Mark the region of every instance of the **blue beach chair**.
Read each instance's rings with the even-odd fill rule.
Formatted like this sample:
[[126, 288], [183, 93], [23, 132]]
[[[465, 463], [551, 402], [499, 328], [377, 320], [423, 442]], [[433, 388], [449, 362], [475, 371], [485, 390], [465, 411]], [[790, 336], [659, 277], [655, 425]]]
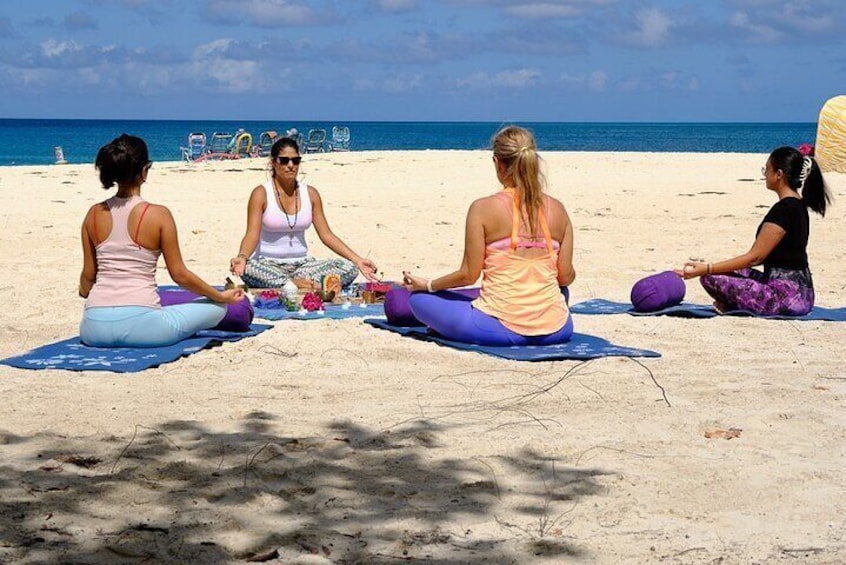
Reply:
[[233, 153], [231, 150], [233, 139], [232, 133], [218, 132], [214, 132], [212, 135], [202, 159], [219, 160], [237, 158], [237, 154]]
[[188, 135], [187, 147], [180, 147], [183, 159], [188, 162], [192, 162], [201, 158], [206, 149], [206, 135], [201, 132], [193, 132]]
[[327, 133], [325, 129], [315, 128], [309, 130], [305, 145], [304, 152], [309, 153], [324, 152], [325, 150], [324, 143], [326, 140]]
[[332, 138], [329, 144], [330, 151], [350, 151], [350, 132], [348, 126], [334, 126], [332, 129]]
[[269, 156], [273, 145], [278, 138], [278, 132], [271, 130], [260, 133], [259, 142], [255, 146], [255, 155], [258, 157], [265, 157]]

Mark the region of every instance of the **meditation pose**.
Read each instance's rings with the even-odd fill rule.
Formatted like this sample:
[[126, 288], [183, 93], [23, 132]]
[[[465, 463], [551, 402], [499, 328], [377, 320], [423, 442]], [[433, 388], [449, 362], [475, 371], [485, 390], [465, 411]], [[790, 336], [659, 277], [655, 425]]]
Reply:
[[[247, 286], [261, 288], [280, 288], [290, 279], [298, 286], [307, 288], [320, 283], [325, 275], [334, 274], [340, 276], [342, 288], [349, 286], [360, 271], [369, 281], [374, 279], [377, 266], [369, 259], [360, 257], [331, 230], [325, 216], [321, 196], [315, 188], [297, 180], [301, 158], [297, 142], [290, 138], [281, 138], [272, 145], [270, 158], [271, 180], [255, 188], [250, 196], [247, 215], [247, 230], [241, 242], [238, 254], [230, 262], [231, 273], [242, 277]], [[327, 247], [345, 259], [333, 259], [319, 260], [309, 255], [305, 232], [313, 224], [320, 239]]]
[[[141, 196], [141, 187], [147, 180], [152, 163], [149, 159], [147, 146], [142, 139], [124, 134], [101, 148], [97, 155], [95, 164], [104, 190], [118, 185], [116, 196], [90, 207], [82, 226], [83, 268], [80, 278], [79, 295], [87, 299], [80, 328], [81, 340], [89, 346], [108, 347], [112, 346], [155, 347], [170, 345], [186, 338], [200, 330], [214, 327], [225, 317], [227, 304], [235, 303], [245, 298], [241, 289], [218, 291], [185, 267], [178, 244], [176, 224], [167, 207], [147, 203]], [[161, 307], [155, 276], [159, 255], [164, 255], [168, 271], [173, 281], [186, 289], [208, 298], [179, 305]]]
[[[531, 133], [521, 127], [509, 126], [497, 133], [493, 140], [493, 163], [503, 190], [473, 202], [467, 214], [464, 257], [459, 269], [442, 277], [427, 279], [404, 272], [404, 283], [408, 290], [415, 291], [410, 298], [410, 308], [418, 320], [447, 339], [491, 346], [527, 345], [548, 345], [569, 341], [573, 332], [573, 324], [562, 287], [573, 283], [575, 272], [572, 264], [573, 246], [573, 228], [567, 213], [561, 202], [544, 194], [544, 181], [534, 139]], [[476, 283], [481, 272], [482, 278], [481, 288], [475, 297], [470, 293], [445, 290]]]
[[[767, 189], [776, 193], [778, 200], [770, 209], [757, 229], [755, 241], [748, 252], [733, 258], [714, 263], [688, 262], [677, 273], [687, 279], [699, 276], [703, 287], [714, 300], [714, 308], [720, 312], [737, 309], [746, 310], [759, 315], [780, 315], [799, 316], [809, 313], [813, 308], [815, 296], [806, 249], [809, 236], [809, 208], [823, 217], [830, 199], [821, 171], [813, 157], [803, 155], [796, 149], [782, 146], [771, 153], [762, 172], [765, 177]], [[751, 268], [760, 264], [764, 266], [763, 272]]]

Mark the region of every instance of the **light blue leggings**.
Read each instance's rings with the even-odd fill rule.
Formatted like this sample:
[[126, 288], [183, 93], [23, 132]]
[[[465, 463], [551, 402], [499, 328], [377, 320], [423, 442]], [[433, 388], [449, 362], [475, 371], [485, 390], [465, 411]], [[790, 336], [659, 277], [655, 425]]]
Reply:
[[84, 344], [97, 347], [158, 347], [170, 345], [189, 337], [198, 331], [215, 327], [226, 315], [226, 305], [204, 300], [159, 308], [132, 306], [86, 308], [80, 326], [80, 336]]

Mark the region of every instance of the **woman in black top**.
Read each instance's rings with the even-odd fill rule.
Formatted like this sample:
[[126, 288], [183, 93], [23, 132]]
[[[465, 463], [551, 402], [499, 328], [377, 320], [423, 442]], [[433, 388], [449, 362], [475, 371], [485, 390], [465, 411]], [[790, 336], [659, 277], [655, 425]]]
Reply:
[[[705, 290], [715, 299], [714, 308], [721, 312], [728, 310], [746, 310], [759, 315], [785, 315], [800, 316], [810, 312], [814, 304], [814, 290], [806, 252], [809, 233], [809, 208], [822, 216], [831, 200], [819, 167], [813, 157], [804, 156], [792, 147], [781, 147], [771, 153], [761, 173], [765, 175], [767, 189], [774, 191], [779, 199], [771, 208], [757, 229], [755, 242], [749, 251], [734, 258], [714, 263], [689, 262], [677, 273], [686, 279], [698, 277]], [[763, 272], [751, 268], [762, 264], [764, 268]]]

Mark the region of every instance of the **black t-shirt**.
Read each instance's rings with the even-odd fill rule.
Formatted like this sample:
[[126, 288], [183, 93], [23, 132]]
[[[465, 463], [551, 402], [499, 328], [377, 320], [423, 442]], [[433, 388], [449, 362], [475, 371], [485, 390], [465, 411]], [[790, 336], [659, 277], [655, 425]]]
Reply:
[[764, 223], [769, 222], [779, 226], [786, 232], [783, 238], [764, 261], [765, 268], [779, 268], [800, 270], [808, 268], [808, 262], [806, 249], [809, 235], [809, 215], [806, 207], [800, 199], [793, 197], [788, 197], [778, 201], [768, 212], [756, 232], [756, 238]]

